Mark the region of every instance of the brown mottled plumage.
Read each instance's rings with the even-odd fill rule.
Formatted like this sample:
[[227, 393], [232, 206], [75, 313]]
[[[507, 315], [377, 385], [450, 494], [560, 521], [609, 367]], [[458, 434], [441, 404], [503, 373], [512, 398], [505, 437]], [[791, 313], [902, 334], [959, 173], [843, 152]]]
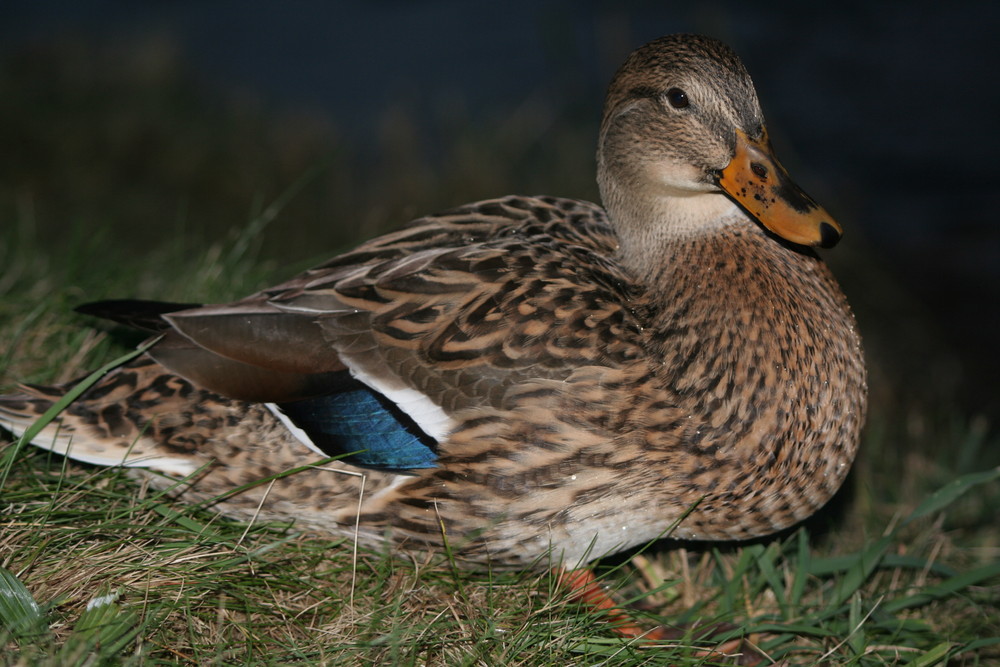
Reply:
[[[332, 391], [350, 375], [398, 404], [435, 443], [436, 466], [406, 471], [362, 469], [340, 462], [294, 474], [220, 501], [217, 510], [248, 518], [263, 500], [261, 516], [288, 519], [328, 532], [353, 533], [360, 503], [361, 537], [371, 545], [387, 540], [397, 549], [440, 549], [446, 536], [467, 562], [528, 567], [549, 553], [573, 564], [656, 539], [687, 513], [672, 535], [700, 539], [738, 539], [764, 535], [798, 522], [820, 508], [840, 486], [853, 460], [865, 411], [865, 372], [855, 322], [835, 280], [809, 245], [830, 246], [840, 237], [838, 225], [791, 182], [770, 151], [750, 76], [727, 46], [706, 38], [675, 35], [650, 43], [631, 55], [610, 85], [598, 149], [598, 178], [606, 210], [587, 202], [545, 197], [511, 197], [481, 202], [419, 220], [280, 285], [233, 304], [132, 316], [163, 331], [165, 337], [149, 353], [110, 374], [75, 403], [33, 443], [88, 461], [146, 467], [189, 478], [180, 498], [206, 498], [318, 459], [263, 402], [287, 402]], [[0, 398], [0, 422], [20, 433], [66, 389], [25, 388], [23, 394]]]

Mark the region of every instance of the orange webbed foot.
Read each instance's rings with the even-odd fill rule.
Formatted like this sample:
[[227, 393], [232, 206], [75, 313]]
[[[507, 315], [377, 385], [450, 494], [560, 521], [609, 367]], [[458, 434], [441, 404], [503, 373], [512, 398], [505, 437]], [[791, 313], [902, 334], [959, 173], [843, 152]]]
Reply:
[[[647, 629], [642, 628], [629, 612], [616, 603], [591, 570], [587, 568], [569, 570], [557, 568], [553, 571], [557, 575], [559, 586], [567, 591], [571, 600], [603, 612], [603, 617], [610, 625], [613, 632], [621, 637], [651, 644], [682, 640], [711, 641], [714, 636], [736, 629], [732, 624], [718, 623], [684, 627], [657, 626]], [[714, 659], [733, 659], [732, 665], [759, 665], [765, 660], [765, 656], [756, 649], [744, 638], [734, 638], [721, 643], [712, 648], [698, 651], [696, 655]]]

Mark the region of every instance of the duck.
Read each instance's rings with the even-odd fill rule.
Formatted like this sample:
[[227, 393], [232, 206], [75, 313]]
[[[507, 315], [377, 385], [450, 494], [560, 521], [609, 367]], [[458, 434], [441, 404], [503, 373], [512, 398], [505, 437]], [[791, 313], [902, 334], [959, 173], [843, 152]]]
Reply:
[[[505, 196], [422, 217], [285, 281], [232, 303], [204, 305], [115, 299], [86, 305], [79, 310], [151, 332], [143, 352], [100, 378], [29, 442], [88, 464], [127, 467], [180, 502], [203, 502], [230, 518], [288, 521], [317, 533], [343, 535], [396, 553], [448, 551], [467, 567], [532, 568], [564, 562], [567, 569], [668, 536], [686, 540], [742, 540], [766, 536], [802, 521], [824, 506], [842, 484], [855, 456], [866, 409], [866, 373], [858, 327], [844, 294], [818, 253], [840, 240], [842, 227], [794, 182], [774, 155], [752, 80], [738, 56], [722, 42], [699, 35], [670, 35], [645, 44], [629, 55], [609, 84], [595, 159], [601, 204], [551, 196]], [[0, 399], [0, 425], [17, 437], [75, 386], [58, 386], [23, 385]]]

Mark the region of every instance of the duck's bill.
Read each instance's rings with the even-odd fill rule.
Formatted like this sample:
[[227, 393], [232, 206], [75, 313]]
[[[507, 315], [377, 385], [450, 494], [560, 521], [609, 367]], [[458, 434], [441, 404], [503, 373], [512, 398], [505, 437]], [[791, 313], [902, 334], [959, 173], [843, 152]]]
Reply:
[[841, 238], [842, 230], [839, 224], [821, 207], [792, 181], [771, 150], [766, 133], [757, 141], [752, 141], [742, 130], [737, 130], [736, 152], [732, 160], [719, 174], [718, 184], [724, 192], [773, 233], [793, 243], [826, 248], [834, 246]]

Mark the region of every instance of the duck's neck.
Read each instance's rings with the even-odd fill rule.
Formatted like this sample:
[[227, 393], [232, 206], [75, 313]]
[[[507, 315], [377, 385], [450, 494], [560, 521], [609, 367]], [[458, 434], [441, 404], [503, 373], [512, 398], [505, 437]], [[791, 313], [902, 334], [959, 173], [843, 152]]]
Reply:
[[602, 199], [619, 237], [618, 261], [641, 283], [650, 284], [661, 271], [665, 260], [677, 245], [702, 235], [715, 233], [727, 226], [753, 224], [735, 203], [719, 192], [673, 191], [661, 189], [656, 192], [647, 192], [636, 195], [634, 191], [627, 194], [613, 184], [606, 184], [602, 189]]

